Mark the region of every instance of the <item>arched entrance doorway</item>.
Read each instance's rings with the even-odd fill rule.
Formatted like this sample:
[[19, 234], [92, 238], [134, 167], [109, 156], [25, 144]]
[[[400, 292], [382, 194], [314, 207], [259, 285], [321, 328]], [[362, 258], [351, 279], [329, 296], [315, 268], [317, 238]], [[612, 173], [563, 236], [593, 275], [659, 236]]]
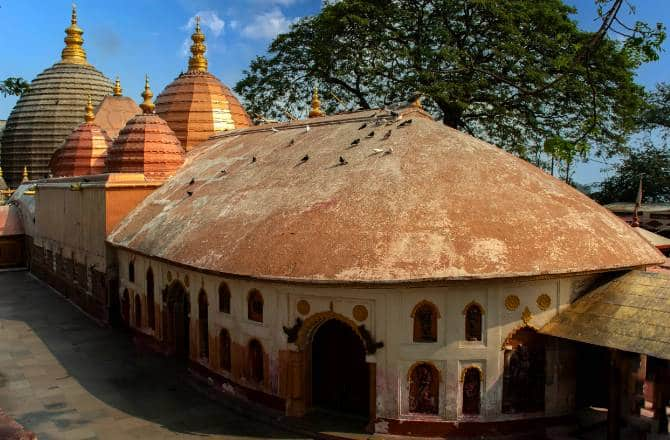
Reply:
[[370, 401], [369, 369], [365, 359], [366, 353], [362, 340], [349, 325], [337, 319], [330, 319], [319, 326], [312, 339], [311, 350], [311, 372], [312, 406], [324, 409], [368, 418]]
[[503, 413], [527, 413], [544, 411], [545, 397], [545, 382], [546, 368], [545, 337], [532, 328], [524, 326], [506, 339], [504, 347], [505, 351], [503, 385], [503, 396], [502, 409]]
[[190, 337], [189, 333], [190, 323], [190, 307], [189, 296], [183, 285], [176, 280], [168, 289], [167, 298], [167, 321], [165, 324], [165, 331], [166, 342], [169, 347], [173, 349], [177, 358], [185, 360], [189, 359], [189, 347]]

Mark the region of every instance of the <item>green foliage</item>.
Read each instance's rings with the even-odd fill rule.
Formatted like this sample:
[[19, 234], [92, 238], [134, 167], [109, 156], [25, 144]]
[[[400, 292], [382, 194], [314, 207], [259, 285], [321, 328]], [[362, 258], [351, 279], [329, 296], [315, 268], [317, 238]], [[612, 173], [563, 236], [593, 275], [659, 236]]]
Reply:
[[425, 95], [424, 107], [447, 125], [463, 130], [525, 157], [541, 154], [547, 139], [559, 138], [579, 149], [591, 144], [595, 153], [610, 155], [620, 153], [627, 137], [637, 126], [636, 116], [643, 104], [643, 89], [634, 82], [634, 71], [642, 62], [655, 58], [664, 35], [662, 25], [657, 33], [631, 32], [625, 40], [617, 41], [607, 36], [613, 20], [606, 21], [613, 6], [619, 7], [622, 0], [601, 1], [603, 26], [596, 34], [580, 30], [570, 16], [576, 11], [559, 0], [344, 0], [326, 4], [318, 15], [303, 19], [271, 43], [268, 56], [256, 57], [235, 89], [244, 98], [251, 113], [270, 118], [281, 118], [288, 112], [306, 114], [313, 84], [319, 85], [323, 106], [328, 112], [357, 108], [381, 107], [404, 101], [416, 92]]
[[647, 128], [651, 129], [658, 128], [662, 129], [666, 131], [670, 130], [670, 85], [663, 83], [658, 83], [655, 91], [649, 94], [646, 108], [642, 115], [640, 122]]
[[640, 176], [643, 180], [643, 201], [648, 202], [670, 202], [670, 148], [666, 146], [658, 147], [647, 141], [641, 148], [631, 150], [626, 158], [614, 167], [614, 174], [600, 184], [599, 190], [592, 195], [601, 203], [624, 202], [632, 202], [636, 200]]
[[29, 83], [22, 78], [18, 77], [9, 77], [0, 83], [0, 93], [5, 97], [11, 95], [20, 96], [27, 92], [30, 88]]

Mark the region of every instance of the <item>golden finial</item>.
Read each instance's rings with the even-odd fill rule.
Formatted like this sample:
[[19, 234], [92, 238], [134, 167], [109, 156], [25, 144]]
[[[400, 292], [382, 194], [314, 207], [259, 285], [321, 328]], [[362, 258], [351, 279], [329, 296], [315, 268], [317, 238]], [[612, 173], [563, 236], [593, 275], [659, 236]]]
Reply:
[[73, 3], [72, 8], [71, 25], [65, 30], [66, 36], [64, 40], [66, 45], [62, 52], [62, 58], [61, 62], [73, 64], [88, 64], [86, 57], [86, 54], [83, 48], [83, 30], [77, 26], [77, 20], [76, 5]]
[[113, 96], [122, 96], [122, 90], [120, 80], [118, 76], [116, 78], [114, 87], [113, 92]]
[[0, 178], [4, 177], [3, 176], [2, 166], [1, 168], [0, 166]]
[[91, 122], [95, 119], [94, 108], [92, 102], [91, 96], [89, 94], [87, 104], [85, 108], [86, 111], [85, 116], [85, 121], [87, 122]]
[[206, 72], [208, 65], [207, 59], [204, 55], [206, 48], [204, 43], [205, 37], [200, 28], [200, 17], [196, 17], [196, 23], [195, 30], [191, 37], [193, 43], [190, 50], [192, 54], [189, 60], [188, 70], [191, 71]]
[[320, 108], [320, 103], [317, 86], [315, 84], [313, 91], [311, 105], [311, 109], [309, 113], [309, 118], [321, 117], [325, 115], [323, 111]]
[[21, 183], [28, 181], [29, 179], [28, 171], [27, 166], [24, 166], [23, 172], [22, 179]]
[[418, 108], [419, 109], [423, 109], [423, 107], [421, 101], [423, 97], [423, 95], [419, 93], [417, 93], [411, 98], [410, 103], [410, 107]]
[[145, 87], [144, 91], [141, 96], [144, 98], [144, 102], [140, 105], [141, 110], [142, 108], [144, 114], [153, 113], [155, 106], [152, 101], [153, 94], [150, 88], [149, 83], [148, 74], [145, 77]]

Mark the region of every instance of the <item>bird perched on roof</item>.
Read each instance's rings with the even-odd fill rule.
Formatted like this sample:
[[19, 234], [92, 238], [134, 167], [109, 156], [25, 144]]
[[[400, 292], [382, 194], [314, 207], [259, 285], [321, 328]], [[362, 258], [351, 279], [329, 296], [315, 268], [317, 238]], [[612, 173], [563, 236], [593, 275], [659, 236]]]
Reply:
[[289, 142], [289, 146], [291, 146], [295, 143], [295, 139], [291, 139]]
[[301, 162], [305, 162], [309, 160], [309, 155], [308, 154], [304, 155], [301, 159]]
[[367, 127], [367, 123], [363, 123], [358, 129], [359, 130], [361, 130]]
[[193, 195], [193, 192], [191, 191], [187, 191], [187, 194], [189, 197]]
[[374, 137], [375, 133], [376, 132], [372, 131], [365, 137], [370, 138]]
[[228, 174], [227, 173], [227, 170], [225, 169], [220, 171], [222, 172], [221, 173], [224, 175]]
[[271, 127], [271, 131], [275, 133], [277, 133], [280, 131], [275, 128], [276, 127]]
[[354, 145], [358, 145], [360, 142], [360, 138], [357, 138], [355, 139], [351, 142], [352, 147]]
[[348, 164], [347, 160], [344, 157], [340, 156], [339, 159], [339, 163], [340, 165], [344, 165]]
[[390, 130], [388, 130], [383, 137], [383, 139], [387, 139], [391, 137], [392, 131]]
[[378, 148], [374, 148], [373, 150], [372, 148], [373, 154], [379, 154], [385, 151], [383, 150], [385, 149]]
[[305, 131], [310, 131], [311, 129], [312, 128], [308, 125], [305, 126]]
[[195, 182], [195, 178], [192, 178], [189, 183], [189, 185], [193, 185]]
[[252, 156], [252, 158], [251, 163], [255, 163], [257, 160], [256, 156]]
[[399, 127], [403, 127], [409, 125], [413, 122], [412, 119], [409, 119], [405, 121], [400, 123], [398, 126]]

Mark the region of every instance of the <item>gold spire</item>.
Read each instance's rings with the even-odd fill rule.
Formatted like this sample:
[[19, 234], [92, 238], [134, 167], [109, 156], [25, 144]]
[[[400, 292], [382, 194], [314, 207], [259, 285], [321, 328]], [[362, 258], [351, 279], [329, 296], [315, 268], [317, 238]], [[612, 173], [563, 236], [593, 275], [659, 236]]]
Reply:
[[410, 100], [410, 107], [418, 108], [419, 109], [423, 109], [422, 103], [421, 103], [423, 96], [422, 94], [418, 93], [416, 93]]
[[145, 89], [141, 96], [144, 98], [144, 102], [140, 105], [141, 110], [142, 108], [144, 114], [153, 113], [155, 106], [152, 101], [153, 94], [150, 88], [149, 83], [148, 74], [145, 77]]
[[3, 173], [1, 165], [0, 167], [0, 178], [4, 177], [3, 176]]
[[120, 80], [118, 76], [116, 78], [114, 87], [113, 92], [113, 96], [122, 96], [122, 90]]
[[83, 37], [82, 39], [83, 30], [77, 26], [77, 18], [76, 7], [73, 3], [72, 8], [71, 25], [65, 30], [66, 38], [64, 39], [66, 46], [62, 51], [62, 58], [61, 62], [73, 64], [88, 64], [86, 57], [86, 54], [83, 48]]
[[87, 122], [91, 122], [95, 119], [94, 108], [92, 102], [91, 96], [89, 94], [87, 104], [85, 108], [86, 111], [85, 116], [85, 121]]
[[204, 43], [205, 37], [200, 28], [200, 17], [196, 17], [196, 23], [195, 30], [191, 37], [193, 43], [190, 50], [192, 54], [189, 60], [188, 71], [207, 72], [208, 64], [206, 57], [204, 55], [206, 48]]
[[23, 172], [22, 179], [21, 183], [28, 181], [29, 179], [28, 171], [27, 166], [24, 166]]
[[317, 86], [315, 84], [313, 91], [311, 105], [311, 109], [309, 113], [309, 118], [321, 117], [325, 115], [323, 111], [320, 108], [320, 103]]

